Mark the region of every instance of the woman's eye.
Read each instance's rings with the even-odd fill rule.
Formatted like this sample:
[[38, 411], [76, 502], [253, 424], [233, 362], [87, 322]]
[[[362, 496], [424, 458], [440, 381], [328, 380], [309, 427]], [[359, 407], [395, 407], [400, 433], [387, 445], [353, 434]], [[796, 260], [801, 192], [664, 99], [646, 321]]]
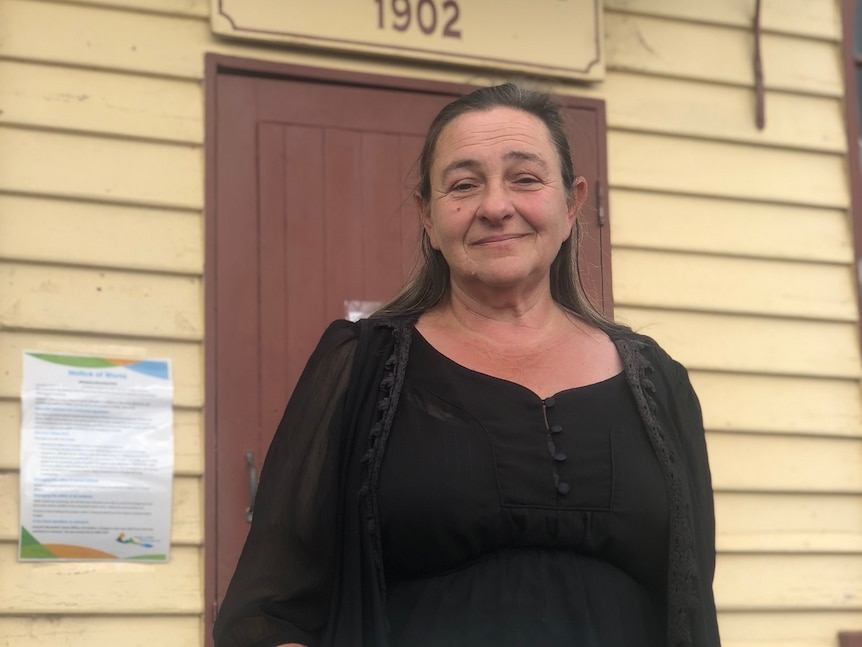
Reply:
[[451, 190], [458, 192], [468, 191], [474, 187], [474, 184], [469, 182], [460, 182], [453, 185]]

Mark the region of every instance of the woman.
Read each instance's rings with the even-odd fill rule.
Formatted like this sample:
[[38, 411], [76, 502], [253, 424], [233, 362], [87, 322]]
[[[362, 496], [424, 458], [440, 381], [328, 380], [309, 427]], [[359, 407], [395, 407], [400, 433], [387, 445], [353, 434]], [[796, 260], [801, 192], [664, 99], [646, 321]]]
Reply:
[[391, 303], [362, 323], [333, 322], [312, 356], [286, 410], [263, 469], [252, 528], [214, 629], [218, 647], [287, 645], [424, 647], [553, 645], [578, 647], [719, 646], [712, 587], [714, 564], [713, 502], [700, 410], [685, 371], [652, 341], [601, 317], [582, 294], [576, 274], [576, 216], [588, 193], [585, 180], [575, 176], [559, 113], [546, 96], [508, 85], [479, 90], [445, 107], [430, 128], [420, 160], [417, 200], [422, 224], [422, 261], [413, 279]]

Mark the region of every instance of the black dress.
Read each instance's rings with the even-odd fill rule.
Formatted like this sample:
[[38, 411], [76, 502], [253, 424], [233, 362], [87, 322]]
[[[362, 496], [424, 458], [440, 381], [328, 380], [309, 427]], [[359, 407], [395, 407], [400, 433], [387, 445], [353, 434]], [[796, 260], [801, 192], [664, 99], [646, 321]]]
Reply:
[[668, 542], [668, 499], [663, 476], [624, 374], [580, 388], [568, 389], [544, 400], [518, 384], [470, 370], [443, 356], [415, 331], [400, 402], [392, 427], [380, 478], [379, 499], [391, 647], [512, 647], [530, 645], [586, 647], [643, 647], [665, 645]]
[[[262, 469], [251, 529], [213, 630], [217, 647], [263, 647], [292, 642], [318, 647], [419, 647], [435, 644], [507, 647], [514, 645], [649, 645], [666, 615], [667, 628], [658, 644], [679, 647], [720, 647], [712, 586], [715, 561], [712, 487], [699, 405], [685, 370], [649, 338], [621, 329], [610, 334], [624, 365], [625, 377], [558, 394], [552, 407], [517, 385], [471, 372], [443, 358], [414, 333], [412, 316], [359, 322], [335, 321], [321, 339], [293, 392]], [[610, 458], [602, 462], [589, 455], [603, 452]], [[553, 461], [556, 452], [567, 453], [565, 461]], [[594, 431], [607, 440], [595, 445]], [[553, 487], [568, 483], [566, 495]]]

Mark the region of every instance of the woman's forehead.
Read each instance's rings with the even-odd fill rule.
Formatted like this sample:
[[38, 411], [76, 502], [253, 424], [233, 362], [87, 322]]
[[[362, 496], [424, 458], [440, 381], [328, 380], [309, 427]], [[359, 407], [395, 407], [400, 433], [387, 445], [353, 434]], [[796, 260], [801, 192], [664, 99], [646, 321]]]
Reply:
[[537, 156], [552, 165], [556, 155], [549, 131], [543, 121], [534, 115], [517, 109], [500, 107], [485, 111], [478, 111], [466, 113], [455, 118], [442, 131], [435, 150], [435, 167], [445, 161], [445, 166], [451, 164], [453, 158], [492, 154], [509, 158]]

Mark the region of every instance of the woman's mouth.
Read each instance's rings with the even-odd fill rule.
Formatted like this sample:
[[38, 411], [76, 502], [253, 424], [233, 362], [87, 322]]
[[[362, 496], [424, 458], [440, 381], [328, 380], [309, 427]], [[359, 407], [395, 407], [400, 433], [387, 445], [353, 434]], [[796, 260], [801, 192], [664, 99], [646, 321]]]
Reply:
[[488, 245], [503, 243], [519, 239], [525, 237], [527, 234], [502, 234], [487, 236], [477, 240], [472, 244], [477, 246]]

